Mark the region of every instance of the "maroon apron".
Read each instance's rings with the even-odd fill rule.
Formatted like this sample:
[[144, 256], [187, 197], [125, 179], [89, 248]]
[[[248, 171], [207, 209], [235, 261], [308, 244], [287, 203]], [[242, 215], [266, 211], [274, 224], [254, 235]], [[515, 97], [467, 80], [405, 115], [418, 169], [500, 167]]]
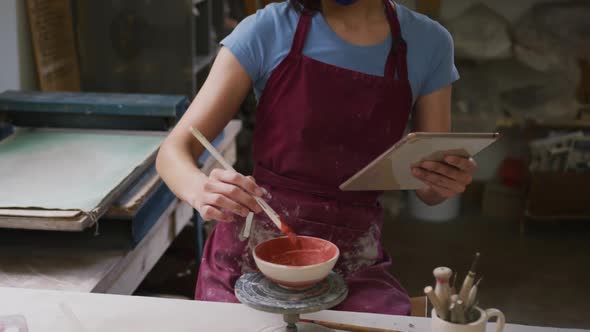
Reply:
[[[383, 211], [377, 200], [381, 192], [343, 192], [338, 189], [339, 185], [400, 139], [406, 126], [412, 103], [412, 95], [407, 73], [406, 46], [402, 39], [399, 22], [391, 1], [385, 1], [393, 41], [383, 77], [367, 74], [330, 65], [305, 56], [302, 52], [313, 14], [305, 11], [301, 14], [290, 52], [270, 76], [259, 103], [253, 143], [253, 154], [255, 162], [254, 176], [258, 183], [269, 191], [268, 202], [297, 234], [324, 238], [336, 244], [342, 255], [334, 269], [346, 279], [349, 289], [349, 297], [335, 309], [351, 311], [406, 315], [410, 313], [410, 300], [400, 285], [387, 271], [392, 261], [380, 244], [383, 216]], [[206, 243], [196, 289], [196, 300], [236, 302], [233, 286], [240, 275], [256, 269], [251, 252], [258, 243], [281, 235], [274, 225], [262, 213], [254, 218], [249, 239], [239, 238], [244, 222], [218, 223]]]

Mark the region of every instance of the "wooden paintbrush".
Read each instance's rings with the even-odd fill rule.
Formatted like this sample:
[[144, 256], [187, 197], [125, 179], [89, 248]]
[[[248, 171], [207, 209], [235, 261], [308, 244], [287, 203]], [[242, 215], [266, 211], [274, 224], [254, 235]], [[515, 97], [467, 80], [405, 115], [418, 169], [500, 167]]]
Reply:
[[[223, 157], [217, 150], [207, 139], [202, 133], [191, 126], [190, 130], [193, 135], [205, 148], [222, 166], [225, 170], [236, 171]], [[289, 228], [282, 224], [279, 216], [262, 198], [254, 196], [254, 197], [257, 202], [275, 225], [284, 233], [288, 233], [290, 231]]]
[[401, 332], [396, 330], [385, 329], [368, 327], [346, 324], [330, 322], [315, 320], [300, 319], [301, 322], [304, 322], [314, 324], [333, 329], [337, 330], [353, 332]]

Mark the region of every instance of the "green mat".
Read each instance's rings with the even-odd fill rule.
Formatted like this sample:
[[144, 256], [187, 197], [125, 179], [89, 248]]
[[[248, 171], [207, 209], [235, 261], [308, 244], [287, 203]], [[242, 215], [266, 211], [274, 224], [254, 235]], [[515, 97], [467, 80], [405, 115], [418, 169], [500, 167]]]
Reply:
[[139, 166], [147, 162], [165, 138], [165, 134], [139, 132], [87, 131], [36, 129], [20, 129], [16, 134], [0, 142], [0, 208], [36, 208], [58, 210], [78, 210], [89, 212], [95, 209], [106, 196], [110, 193]]

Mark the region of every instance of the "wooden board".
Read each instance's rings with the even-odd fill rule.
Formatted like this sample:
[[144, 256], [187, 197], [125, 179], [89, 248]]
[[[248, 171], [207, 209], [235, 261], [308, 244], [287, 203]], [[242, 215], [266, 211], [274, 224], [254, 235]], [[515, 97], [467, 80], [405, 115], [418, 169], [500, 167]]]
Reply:
[[91, 226], [103, 215], [110, 209], [114, 201], [155, 161], [156, 153], [153, 153], [115, 188], [106, 196], [91, 214], [81, 212], [72, 217], [75, 210], [65, 210], [13, 209], [0, 209], [0, 228], [61, 231], [81, 231]]
[[42, 91], [80, 91], [80, 74], [75, 45], [70, 0], [27, 0], [29, 18], [38, 77], [40, 85]]
[[22, 229], [35, 230], [66, 231], [81, 231], [94, 224], [93, 218], [87, 214], [81, 213], [77, 216], [72, 218], [48, 217], [40, 217], [0, 215], [0, 228]]
[[[0, 228], [9, 228], [39, 230], [70, 231], [81, 231], [91, 226], [97, 219], [78, 210], [51, 210], [29, 209], [0, 209]], [[122, 190], [128, 190], [132, 185], [142, 181], [139, 177], [155, 161], [155, 153], [144, 163], [114, 191], [107, 197], [96, 211], [96, 215], [103, 215], [106, 211], [106, 216], [112, 218], [124, 217], [129, 218], [135, 214], [145, 198], [161, 184], [161, 180], [157, 174], [142, 180], [143, 184], [124, 195]], [[233, 164], [237, 158], [235, 138], [241, 129], [241, 120], [231, 120], [224, 130], [224, 137], [217, 147], [228, 161]], [[207, 175], [212, 169], [220, 167], [213, 158], [208, 158], [201, 168]]]
[[[100, 222], [97, 231], [100, 237], [92, 237], [86, 241], [84, 237], [72, 240], [72, 234], [63, 233], [52, 235], [25, 232], [12, 244], [0, 243], [0, 287], [15, 287], [121, 294], [131, 295], [182, 229], [187, 225], [193, 215], [193, 209], [186, 203], [174, 200], [139, 245], [132, 250], [121, 250], [121, 238], [126, 236], [116, 227], [117, 222], [113, 221], [106, 225]], [[225, 158], [230, 159], [227, 153], [231, 153], [233, 142], [228, 149], [222, 152]], [[235, 141], [235, 135], [227, 138]], [[0, 238], [5, 235], [0, 233]]]
[[0, 209], [0, 216], [28, 216], [32, 217], [53, 218], [74, 218], [79, 216], [82, 212], [78, 210], [40, 210], [26, 209], [28, 210], [20, 209]]
[[154, 169], [136, 182], [130, 190], [117, 200], [104, 216], [111, 219], [124, 218], [132, 218], [133, 216], [144, 202], [146, 198], [158, 188], [162, 182], [162, 181]]
[[176, 117], [184, 113], [188, 105], [188, 100], [185, 96], [173, 95], [146, 94], [107, 93], [79, 92], [74, 93], [68, 92], [9, 91], [0, 93], [0, 111], [38, 114], [39, 113], [47, 113], [53, 116], [58, 113], [93, 115], [104, 117], [117, 116], [111, 118], [116, 120], [121, 116], [135, 116], [139, 118], [157, 117], [165, 119], [172, 123]]
[[26, 229], [35, 230], [35, 229], [54, 230], [64, 230], [83, 229], [93, 222], [91, 217], [79, 210], [53, 210], [31, 209], [0, 209], [0, 228]]
[[[94, 230], [78, 233], [53, 233], [0, 230], [0, 271], [0, 287], [9, 287], [62, 290], [81, 292], [99, 292], [123, 294], [132, 294], [181, 230], [188, 224], [193, 215], [193, 209], [188, 204], [174, 200], [137, 246], [130, 249], [129, 235], [124, 232], [129, 229], [124, 221], [99, 222], [96, 231], [101, 236], [95, 236]], [[241, 121], [231, 121], [232, 125], [225, 136], [223, 142], [224, 148], [220, 152], [229, 160], [236, 158], [227, 154], [235, 153], [235, 140], [241, 126]], [[2, 298], [0, 295], [0, 312], [4, 312], [2, 306]]]

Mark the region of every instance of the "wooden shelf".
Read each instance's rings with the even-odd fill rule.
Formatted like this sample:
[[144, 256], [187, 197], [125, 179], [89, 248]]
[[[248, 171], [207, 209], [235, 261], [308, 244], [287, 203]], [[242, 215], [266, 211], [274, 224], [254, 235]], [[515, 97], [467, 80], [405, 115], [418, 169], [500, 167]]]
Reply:
[[[181, 94], [192, 99], [200, 88], [198, 74], [205, 73], [215, 57], [217, 49], [214, 22], [223, 22], [222, 0], [160, 1], [136, 2], [128, 3], [124, 1], [109, 5], [100, 1], [86, 0], [76, 0], [76, 10], [77, 34], [81, 45], [79, 50], [83, 71], [82, 79], [84, 90], [102, 92]], [[127, 10], [132, 10], [136, 19], [129, 23], [126, 17]], [[154, 70], [142, 72], [139, 78], [133, 68], [149, 68]], [[127, 31], [137, 31], [128, 42], [123, 40]], [[153, 33], [141, 28], [140, 23], [149, 25], [154, 31]], [[143, 40], [155, 39], [151, 47], [145, 47]], [[166, 11], [169, 15], [161, 16], [161, 11]], [[83, 43], [91, 39], [94, 43]], [[187, 79], [179, 80], [180, 75]], [[140, 52], [142, 56], [134, 56]], [[110, 32], [113, 28], [116, 34]]]
[[200, 73], [203, 69], [207, 68], [210, 64], [212, 64], [220, 48], [219, 46], [215, 46], [210, 54], [206, 55], [198, 55], [194, 57], [193, 62], [193, 75]]
[[590, 129], [590, 120], [565, 120], [543, 121], [532, 121], [534, 120], [527, 121], [517, 120], [508, 118], [504, 118], [497, 121], [497, 127], [500, 128], [523, 128], [528, 125], [532, 125], [538, 128], [565, 129], [581, 129], [585, 130]]
[[212, 62], [215, 57], [216, 54], [209, 54], [211, 55], [197, 56], [195, 57], [193, 61], [193, 74], [196, 74], [195, 75], [200, 72], [204, 69], [208, 67]]

